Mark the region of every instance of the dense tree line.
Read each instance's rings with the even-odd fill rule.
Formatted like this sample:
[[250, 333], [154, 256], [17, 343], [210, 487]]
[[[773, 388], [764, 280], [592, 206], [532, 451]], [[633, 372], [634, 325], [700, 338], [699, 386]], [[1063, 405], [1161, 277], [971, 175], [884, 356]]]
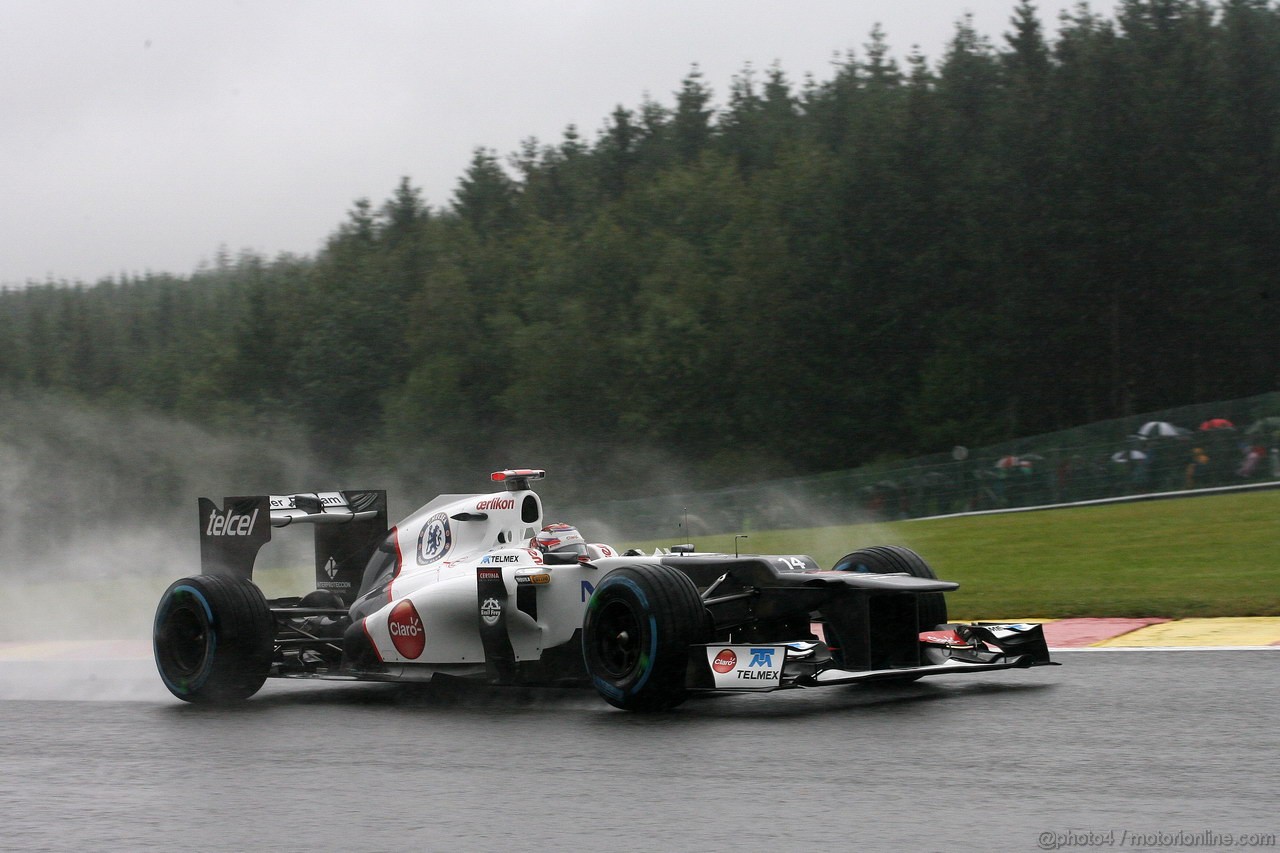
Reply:
[[230, 256], [191, 277], [159, 275], [7, 290], [0, 298], [0, 384], [10, 389], [51, 388], [238, 428], [285, 419], [297, 424], [317, 450], [339, 461], [385, 458], [425, 471], [520, 460], [564, 468], [590, 464], [602, 454], [655, 448], [710, 475], [744, 464], [767, 475], [849, 467], [874, 457], [980, 444], [1168, 406], [1273, 391], [1280, 373], [1280, 9], [1265, 0], [1122, 0], [1113, 20], [1078, 8], [1049, 36], [1032, 3], [1018, 3], [1003, 38], [993, 44], [963, 20], [939, 62], [915, 54], [898, 63], [881, 31], [835, 63], [829, 79], [792, 80], [781, 67], [742, 71], [720, 104], [695, 66], [668, 103], [616, 108], [592, 139], [571, 127], [552, 145], [531, 138], [507, 159], [479, 148], [448, 206], [432, 209], [407, 178], [380, 207], [361, 199], [314, 258]]

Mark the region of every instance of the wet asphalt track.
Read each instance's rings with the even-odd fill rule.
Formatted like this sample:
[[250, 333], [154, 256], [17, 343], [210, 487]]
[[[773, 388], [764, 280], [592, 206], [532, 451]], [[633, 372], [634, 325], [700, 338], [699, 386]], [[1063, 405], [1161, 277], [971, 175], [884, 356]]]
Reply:
[[[1121, 833], [1277, 833], [1280, 651], [1059, 652], [1063, 667], [936, 679], [898, 687], [862, 686], [691, 701], [673, 713], [648, 718], [613, 711], [588, 692], [469, 689], [269, 681], [263, 692], [238, 710], [207, 710], [170, 699], [147, 661], [0, 664], [0, 850], [354, 850], [799, 851], [1117, 849], [1219, 849], [1200, 845], [1125, 846]], [[1089, 833], [1114, 832], [1111, 844], [1088, 845]]]

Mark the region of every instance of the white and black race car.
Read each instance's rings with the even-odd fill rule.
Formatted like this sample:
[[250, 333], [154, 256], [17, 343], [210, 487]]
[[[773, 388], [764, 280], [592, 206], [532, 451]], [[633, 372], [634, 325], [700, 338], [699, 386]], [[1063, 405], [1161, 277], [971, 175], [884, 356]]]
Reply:
[[[258, 691], [268, 677], [416, 681], [449, 676], [502, 684], [544, 685], [591, 684], [610, 705], [636, 711], [668, 710], [696, 691], [754, 692], [1048, 665], [1049, 656], [1040, 625], [948, 624], [943, 594], [959, 585], [939, 580], [918, 554], [890, 545], [853, 551], [825, 570], [809, 556], [696, 553], [687, 545], [649, 555], [581, 542], [544, 551], [533, 546], [545, 524], [542, 501], [529, 485], [545, 476], [543, 470], [517, 469], [492, 474], [503, 490], [488, 494], [441, 495], [388, 530], [385, 491], [360, 491], [226, 498], [221, 507], [206, 498], [199, 501], [201, 574], [173, 582], [159, 600], [152, 639], [159, 674], [172, 694], [189, 702], [216, 703], [242, 701]], [[251, 578], [256, 555], [275, 527], [314, 524], [316, 589], [304, 596], [267, 600]]]

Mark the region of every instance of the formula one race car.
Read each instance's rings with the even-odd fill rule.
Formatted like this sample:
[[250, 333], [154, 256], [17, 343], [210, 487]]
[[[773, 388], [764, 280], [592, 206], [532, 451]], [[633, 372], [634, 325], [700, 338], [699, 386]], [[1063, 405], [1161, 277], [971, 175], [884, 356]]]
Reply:
[[[160, 675], [170, 692], [185, 701], [217, 703], [247, 699], [271, 677], [414, 681], [450, 676], [504, 684], [545, 685], [590, 684], [614, 707], [640, 711], [667, 710], [695, 691], [751, 692], [1045, 665], [1051, 663], [1040, 625], [947, 624], [943, 594], [959, 585], [937, 579], [921, 557], [902, 547], [874, 547], [852, 552], [825, 571], [809, 556], [695, 553], [690, 545], [646, 555], [588, 543], [569, 525], [545, 525], [542, 503], [529, 484], [546, 476], [542, 470], [520, 469], [493, 473], [502, 490], [491, 494], [439, 496], [388, 531], [385, 491], [364, 491], [226, 498], [221, 507], [201, 498], [199, 514], [202, 574], [173, 582], [163, 594], [154, 619], [154, 652]], [[256, 555], [275, 527], [315, 524], [316, 590], [301, 596], [267, 601], [251, 578]]]

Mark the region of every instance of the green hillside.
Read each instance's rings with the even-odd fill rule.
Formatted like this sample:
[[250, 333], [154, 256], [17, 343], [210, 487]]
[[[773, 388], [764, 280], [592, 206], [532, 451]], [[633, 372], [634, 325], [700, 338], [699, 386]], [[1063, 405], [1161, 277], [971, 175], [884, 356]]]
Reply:
[[[832, 33], [833, 44], [856, 45], [820, 76], [746, 67], [720, 92], [695, 67], [669, 92], [566, 128], [559, 139], [527, 139], [509, 157], [479, 144], [451, 199], [430, 202], [406, 175], [381, 203], [359, 197], [313, 257], [220, 254], [215, 265], [188, 277], [159, 273], [80, 284], [37, 284], [0, 292], [0, 393], [58, 393], [116, 408], [136, 407], [240, 434], [286, 431], [332, 466], [387, 465], [412, 481], [465, 478], [500, 459], [527, 458], [560, 472], [616, 468], [618, 457], [678, 466], [701, 489], [750, 468], [764, 477], [797, 476], [1017, 439], [1141, 412], [1270, 392], [1280, 371], [1280, 305], [1275, 283], [1280, 245], [1280, 6], [1271, 0], [1125, 0], [1110, 17], [1075, 8], [1065, 19], [1042, 21], [1033, 2], [1009, 0], [1003, 31], [989, 39], [962, 17], [942, 56], [899, 59], [884, 33]], [[118, 502], [98, 502], [113, 522]]]
[[[1280, 614], [1280, 490], [997, 515], [752, 533], [742, 549], [763, 553], [809, 553], [826, 566], [851, 549], [878, 544], [898, 544], [914, 548], [926, 558], [941, 577], [961, 583], [960, 591], [948, 595], [952, 618], [1107, 616], [1209, 617]], [[713, 536], [695, 541], [700, 550], [733, 550], [732, 536]]]

